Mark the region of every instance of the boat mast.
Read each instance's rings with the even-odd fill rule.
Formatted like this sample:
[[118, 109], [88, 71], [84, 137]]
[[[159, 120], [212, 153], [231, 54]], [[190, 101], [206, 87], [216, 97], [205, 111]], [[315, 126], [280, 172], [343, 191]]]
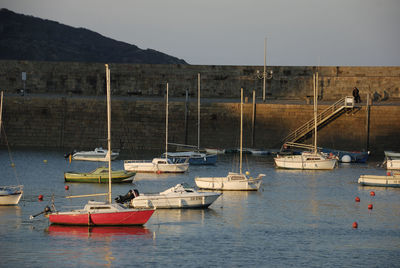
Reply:
[[109, 183], [108, 200], [110, 204], [112, 202], [112, 198], [111, 175], [111, 114], [110, 85], [110, 71], [108, 67], [108, 64], [105, 65], [106, 69], [106, 78], [107, 98], [107, 121], [108, 135], [107, 139], [108, 143], [108, 149], [107, 156], [108, 160], [109, 176]]
[[313, 81], [314, 99], [314, 151], [316, 154], [317, 150], [317, 106], [318, 90], [318, 72], [317, 72], [313, 74]]
[[242, 174], [242, 156], [243, 138], [243, 88], [241, 88], [241, 101], [240, 108], [241, 112], [240, 123], [240, 174]]
[[168, 104], [169, 106], [168, 101], [168, 84], [167, 82], [166, 93], [166, 135], [165, 152], [165, 158], [168, 159], [167, 153], [168, 151]]
[[197, 150], [199, 150], [200, 146], [200, 73], [198, 73], [198, 137]]

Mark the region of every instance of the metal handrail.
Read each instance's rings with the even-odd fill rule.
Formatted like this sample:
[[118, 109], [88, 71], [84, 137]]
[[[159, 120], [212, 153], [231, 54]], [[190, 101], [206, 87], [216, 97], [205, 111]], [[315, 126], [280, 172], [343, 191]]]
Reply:
[[[352, 108], [354, 107], [345, 101], [350, 97], [344, 97], [333, 104], [327, 108], [317, 115], [317, 125], [319, 125], [324, 122], [338, 112], [345, 108]], [[314, 127], [314, 118], [305, 123], [301, 126], [295, 130], [286, 137], [285, 136], [284, 142], [296, 142], [297, 140], [305, 135], [311, 131]]]

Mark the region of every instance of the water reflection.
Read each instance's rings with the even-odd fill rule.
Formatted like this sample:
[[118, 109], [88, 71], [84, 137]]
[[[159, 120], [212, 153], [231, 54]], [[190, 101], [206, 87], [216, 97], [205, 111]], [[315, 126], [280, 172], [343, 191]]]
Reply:
[[62, 236], [82, 238], [103, 238], [107, 237], [130, 236], [143, 236], [151, 238], [151, 231], [144, 227], [140, 226], [95, 226], [91, 227], [87, 226], [71, 226], [55, 225], [51, 225], [44, 230], [51, 236]]
[[15, 206], [0, 206], [0, 225], [7, 224], [17, 225], [15, 226], [18, 228], [19, 228], [22, 222], [22, 211], [19, 205]]

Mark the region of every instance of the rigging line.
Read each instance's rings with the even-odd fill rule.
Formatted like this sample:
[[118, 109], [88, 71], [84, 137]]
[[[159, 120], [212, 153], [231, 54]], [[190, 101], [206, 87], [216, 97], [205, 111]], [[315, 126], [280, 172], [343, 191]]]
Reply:
[[17, 184], [20, 185], [20, 184], [17, 172], [14, 161], [12, 156], [10, 147], [8, 141], [7, 136], [5, 130], [5, 128], [4, 123], [2, 127], [3, 134], [8, 151], [9, 157], [11, 164], [12, 167], [14, 172], [15, 177], [17, 181]]

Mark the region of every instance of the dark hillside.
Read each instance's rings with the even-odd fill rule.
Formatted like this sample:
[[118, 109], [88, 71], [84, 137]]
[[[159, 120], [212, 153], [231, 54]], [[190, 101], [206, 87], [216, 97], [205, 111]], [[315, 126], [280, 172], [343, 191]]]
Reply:
[[0, 9], [0, 59], [15, 60], [50, 61], [102, 62], [117, 63], [167, 64], [187, 64], [184, 60], [150, 49], [143, 50], [134, 45], [114, 40], [103, 36], [95, 32], [81, 28], [76, 28], [61, 24], [57, 22], [15, 13], [6, 9]]

